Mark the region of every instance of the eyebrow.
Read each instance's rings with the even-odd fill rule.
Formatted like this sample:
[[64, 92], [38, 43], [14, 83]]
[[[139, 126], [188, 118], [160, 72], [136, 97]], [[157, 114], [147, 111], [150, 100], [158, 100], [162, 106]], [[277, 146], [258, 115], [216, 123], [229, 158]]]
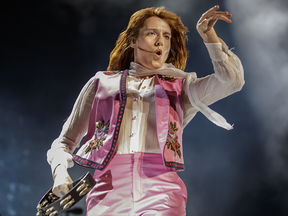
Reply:
[[[158, 31], [158, 29], [150, 28], [148, 30], [148, 28], [144, 31], [149, 31], [153, 30], [154, 31]], [[165, 30], [164, 34], [168, 34], [171, 35], [171, 33], [166, 31]]]

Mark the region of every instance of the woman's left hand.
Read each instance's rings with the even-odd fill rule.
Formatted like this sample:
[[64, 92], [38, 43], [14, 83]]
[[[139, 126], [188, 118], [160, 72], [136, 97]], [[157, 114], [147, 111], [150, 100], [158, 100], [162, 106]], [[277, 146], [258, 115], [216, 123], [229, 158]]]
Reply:
[[197, 24], [196, 28], [201, 37], [203, 38], [204, 42], [209, 43], [216, 43], [220, 42], [216, 33], [214, 29], [214, 26], [218, 19], [225, 21], [228, 23], [231, 23], [230, 16], [231, 18], [232, 14], [230, 14], [226, 11], [217, 11], [219, 8], [219, 6], [217, 5], [215, 6], [204, 13], [198, 21]]

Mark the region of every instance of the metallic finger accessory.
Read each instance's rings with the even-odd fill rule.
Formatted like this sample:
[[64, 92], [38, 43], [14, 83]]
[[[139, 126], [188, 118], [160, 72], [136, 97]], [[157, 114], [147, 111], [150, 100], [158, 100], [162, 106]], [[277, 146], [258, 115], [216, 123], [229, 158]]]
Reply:
[[68, 186], [70, 190], [67, 194], [65, 194], [61, 199], [52, 192], [52, 188], [42, 197], [37, 206], [37, 212], [36, 216], [57, 216], [70, 208], [83, 198], [94, 186], [96, 183], [92, 176], [88, 171], [87, 173], [77, 180]]

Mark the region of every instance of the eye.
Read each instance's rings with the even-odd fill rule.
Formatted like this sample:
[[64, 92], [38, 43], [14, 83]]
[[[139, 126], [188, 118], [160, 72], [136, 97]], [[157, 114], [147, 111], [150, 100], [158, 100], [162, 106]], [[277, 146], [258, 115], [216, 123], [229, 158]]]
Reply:
[[164, 38], [168, 40], [170, 40], [171, 36], [169, 35], [164, 35]]
[[148, 35], [155, 35], [155, 33], [153, 32], [149, 32]]

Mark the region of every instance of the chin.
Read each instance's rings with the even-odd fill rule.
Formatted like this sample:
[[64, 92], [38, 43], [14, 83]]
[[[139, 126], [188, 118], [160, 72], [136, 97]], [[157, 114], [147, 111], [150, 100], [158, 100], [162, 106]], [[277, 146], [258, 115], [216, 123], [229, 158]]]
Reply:
[[144, 63], [144, 62], [142, 63], [136, 62], [147, 68], [148, 69], [154, 69], [156, 70], [162, 68], [164, 64], [164, 62], [154, 62]]
[[164, 63], [157, 63], [155, 64], [151, 63], [153, 64], [149, 66], [152, 67], [149, 69], [159, 69], [163, 67]]

